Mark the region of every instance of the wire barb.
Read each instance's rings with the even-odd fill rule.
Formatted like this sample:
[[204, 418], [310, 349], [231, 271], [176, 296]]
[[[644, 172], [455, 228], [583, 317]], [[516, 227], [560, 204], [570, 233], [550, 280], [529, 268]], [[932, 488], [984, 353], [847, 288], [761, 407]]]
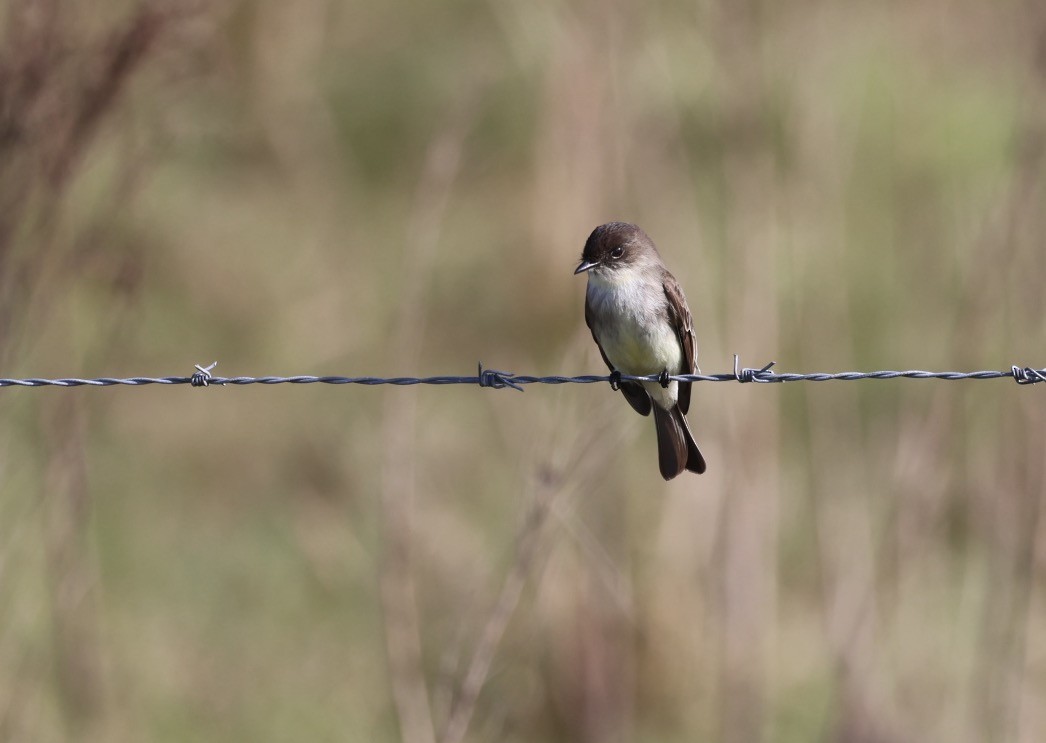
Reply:
[[1034, 384], [1039, 382], [1046, 381], [1046, 369], [1040, 371], [1029, 367], [1022, 368], [1017, 366], [1012, 366], [1012, 374], [1016, 382], [1022, 385]]
[[196, 387], [205, 387], [209, 385], [213, 379], [211, 372], [219, 363], [216, 361], [205, 368], [198, 364], [194, 365], [196, 372], [191, 376], [189, 381], [191, 386]]
[[740, 383], [759, 382], [765, 383], [777, 381], [774, 374], [770, 370], [777, 362], [771, 361], [760, 369], [744, 368], [739, 370], [739, 356], [734, 354], [733, 376], [736, 381]]
[[481, 362], [478, 362], [478, 383], [480, 387], [488, 387], [496, 389], [500, 389], [507, 386], [522, 392], [523, 388], [514, 380], [514, 374], [495, 370], [485, 370]]

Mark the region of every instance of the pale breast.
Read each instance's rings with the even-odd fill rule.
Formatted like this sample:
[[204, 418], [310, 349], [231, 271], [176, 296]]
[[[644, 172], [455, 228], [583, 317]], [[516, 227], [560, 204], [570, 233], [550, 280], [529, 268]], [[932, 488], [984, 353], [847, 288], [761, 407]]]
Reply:
[[673, 374], [680, 372], [682, 365], [682, 347], [674, 329], [668, 320], [665, 298], [659, 282], [653, 286], [637, 281], [618, 281], [611, 283], [591, 276], [588, 284], [587, 295], [593, 322], [593, 330], [610, 362], [622, 373], [638, 375], [657, 374], [666, 369]]

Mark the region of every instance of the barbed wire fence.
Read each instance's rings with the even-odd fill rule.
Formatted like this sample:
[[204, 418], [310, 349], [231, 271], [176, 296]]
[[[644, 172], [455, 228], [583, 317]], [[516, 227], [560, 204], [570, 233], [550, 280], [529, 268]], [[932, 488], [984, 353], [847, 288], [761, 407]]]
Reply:
[[911, 370], [850, 371], [831, 373], [785, 373], [773, 371], [774, 361], [758, 369], [741, 367], [735, 354], [733, 372], [710, 374], [663, 375], [634, 376], [615, 373], [611, 375], [547, 376], [523, 375], [485, 368], [479, 363], [476, 375], [464, 376], [393, 377], [358, 377], [301, 375], [296, 376], [224, 377], [213, 375], [217, 361], [208, 366], [195, 365], [196, 371], [189, 376], [70, 378], [0, 378], [0, 387], [91, 387], [169, 385], [189, 385], [194, 387], [290, 384], [377, 385], [472, 385], [493, 389], [510, 388], [521, 391], [526, 384], [572, 384], [617, 383], [622, 381], [657, 382], [664, 384], [672, 381], [697, 382], [775, 383], [905, 379], [970, 380], [1010, 379], [1024, 386], [1046, 381], [1046, 368], [1039, 369], [1014, 365], [1008, 370], [987, 370], [968, 372]]

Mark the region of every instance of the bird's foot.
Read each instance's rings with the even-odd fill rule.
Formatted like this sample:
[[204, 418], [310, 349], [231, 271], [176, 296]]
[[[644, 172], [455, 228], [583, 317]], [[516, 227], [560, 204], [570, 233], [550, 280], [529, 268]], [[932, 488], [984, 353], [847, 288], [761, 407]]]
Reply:
[[611, 387], [613, 391], [619, 391], [620, 387], [621, 379], [621, 374], [618, 370], [613, 370], [609, 376], [609, 382]]
[[661, 372], [658, 379], [659, 383], [663, 388], [667, 388], [670, 383], [669, 374], [667, 368]]

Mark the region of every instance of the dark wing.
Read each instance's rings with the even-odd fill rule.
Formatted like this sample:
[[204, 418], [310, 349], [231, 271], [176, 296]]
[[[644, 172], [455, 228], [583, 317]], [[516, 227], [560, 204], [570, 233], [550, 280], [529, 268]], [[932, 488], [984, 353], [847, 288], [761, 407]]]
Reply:
[[[651, 412], [651, 400], [648, 394], [639, 383], [622, 381], [618, 387], [633, 409], [641, 415], [646, 416]], [[617, 371], [606, 355], [593, 327], [590, 305], [586, 294], [585, 311], [586, 323], [599, 350], [601, 357], [611, 372]]]
[[[694, 374], [696, 367], [697, 348], [693, 332], [692, 318], [684, 295], [680, 286], [673, 276], [666, 271], [663, 278], [663, 285], [667, 301], [667, 305], [671, 321], [676, 330], [683, 352], [683, 362], [679, 374]], [[680, 382], [678, 404], [684, 414], [688, 412], [690, 401], [692, 384], [688, 382]]]

